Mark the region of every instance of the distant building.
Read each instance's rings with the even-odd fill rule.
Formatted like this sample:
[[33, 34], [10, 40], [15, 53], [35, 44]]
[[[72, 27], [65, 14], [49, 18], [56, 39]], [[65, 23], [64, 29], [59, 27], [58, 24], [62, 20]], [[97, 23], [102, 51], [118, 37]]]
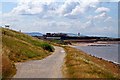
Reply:
[[62, 39], [60, 38], [62, 37], [46, 37], [46, 39], [58, 40]]
[[66, 37], [67, 35], [68, 34], [60, 33], [46, 33], [46, 35], [44, 35], [45, 38], [51, 40], [49, 39], [55, 40], [53, 39], [58, 40], [62, 39], [62, 37]]
[[63, 33], [46, 33], [46, 36], [49, 37], [54, 37], [52, 36], [56, 37], [67, 36], [67, 34]]

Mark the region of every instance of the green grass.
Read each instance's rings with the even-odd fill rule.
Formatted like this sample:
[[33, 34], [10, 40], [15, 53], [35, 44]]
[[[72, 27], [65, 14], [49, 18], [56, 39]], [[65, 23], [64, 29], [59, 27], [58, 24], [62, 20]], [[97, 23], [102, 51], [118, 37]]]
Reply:
[[[49, 55], [52, 54], [50, 53], [54, 51], [53, 45], [52, 47], [49, 43], [39, 39], [35, 38], [32, 37], [22, 33], [15, 31], [3, 28], [0, 28], [2, 31], [2, 43], [3, 49], [2, 53], [6, 56], [8, 57], [4, 58], [8, 60], [7, 62], [12, 64], [12, 62], [20, 62], [33, 59], [40, 59], [44, 58]], [[3, 77], [7, 77], [10, 75], [6, 74], [7, 72], [4, 75], [3, 73]], [[7, 66], [5, 66], [6, 68], [7, 71]], [[3, 65], [5, 64], [4, 62]], [[9, 68], [8, 71], [9, 73]], [[3, 72], [4, 74], [4, 71]], [[12, 75], [12, 72], [11, 73]]]
[[[15, 31], [2, 28], [2, 34], [5, 35], [9, 36], [9, 37], [18, 39], [22, 41], [24, 41], [31, 44], [35, 46], [42, 47], [42, 48], [47, 50], [48, 49], [48, 51], [51, 51], [49, 52], [54, 51], [53, 47], [50, 45], [49, 44], [49, 43], [46, 42], [32, 37], [21, 33]], [[45, 48], [46, 47], [50, 46], [48, 47], [51, 48], [51, 49]]]

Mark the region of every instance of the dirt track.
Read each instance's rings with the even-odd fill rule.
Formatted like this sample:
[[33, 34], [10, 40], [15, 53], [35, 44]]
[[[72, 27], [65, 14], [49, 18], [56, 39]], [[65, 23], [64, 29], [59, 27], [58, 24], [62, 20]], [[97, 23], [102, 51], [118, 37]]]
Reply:
[[31, 61], [20, 63], [16, 63], [17, 73], [14, 77], [15, 78], [61, 78], [63, 77], [62, 73], [61, 69], [62, 71], [62, 65], [64, 61], [65, 53], [64, 49], [60, 47], [55, 47], [55, 52], [51, 55], [46, 58], [41, 60], [37, 60]]

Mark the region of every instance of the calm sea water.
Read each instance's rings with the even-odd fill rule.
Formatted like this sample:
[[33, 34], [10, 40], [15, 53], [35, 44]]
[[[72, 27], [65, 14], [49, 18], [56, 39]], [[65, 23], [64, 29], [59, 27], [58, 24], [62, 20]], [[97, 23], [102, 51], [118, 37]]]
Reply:
[[120, 58], [119, 60], [120, 56], [120, 52], [119, 54], [120, 50], [120, 46], [119, 48], [120, 44], [112, 44], [109, 46], [76, 46], [75, 48], [79, 49], [89, 54], [93, 55], [97, 57], [102, 58], [106, 60], [111, 61], [117, 63], [119, 63], [120, 65]]

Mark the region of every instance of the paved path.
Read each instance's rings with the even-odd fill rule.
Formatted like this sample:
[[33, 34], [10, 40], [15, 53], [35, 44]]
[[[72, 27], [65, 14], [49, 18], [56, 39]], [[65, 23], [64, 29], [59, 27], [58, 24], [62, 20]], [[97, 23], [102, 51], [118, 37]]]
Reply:
[[62, 65], [64, 61], [65, 53], [64, 49], [60, 47], [55, 47], [55, 52], [51, 55], [44, 59], [40, 60], [29, 61], [21, 63], [16, 63], [17, 72], [15, 76], [13, 77], [16, 78], [61, 78], [63, 77], [62, 73], [61, 69], [62, 71]]

